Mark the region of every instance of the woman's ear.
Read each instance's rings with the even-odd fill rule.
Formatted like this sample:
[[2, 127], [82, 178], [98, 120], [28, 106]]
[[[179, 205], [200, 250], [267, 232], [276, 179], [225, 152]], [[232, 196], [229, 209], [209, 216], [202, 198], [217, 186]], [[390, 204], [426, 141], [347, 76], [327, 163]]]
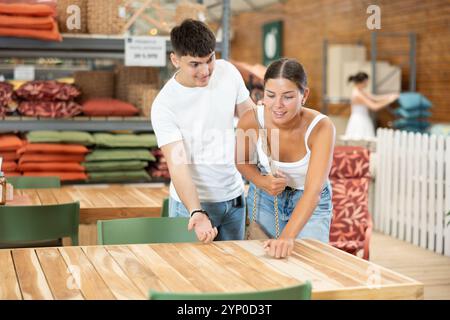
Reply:
[[309, 88], [305, 88], [303, 95], [302, 102], [302, 106], [304, 106], [308, 98], [310, 92]]
[[170, 59], [175, 68], [179, 69], [179, 59], [176, 55], [175, 53], [171, 52], [170, 55]]

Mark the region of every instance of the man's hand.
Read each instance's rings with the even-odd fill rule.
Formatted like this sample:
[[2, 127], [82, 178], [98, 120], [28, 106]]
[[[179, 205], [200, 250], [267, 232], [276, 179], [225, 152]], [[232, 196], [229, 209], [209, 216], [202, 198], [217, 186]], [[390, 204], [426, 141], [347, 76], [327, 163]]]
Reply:
[[218, 231], [216, 227], [213, 228], [210, 220], [207, 215], [200, 212], [197, 212], [190, 218], [188, 226], [188, 230], [190, 231], [194, 229], [198, 239], [205, 244], [213, 241], [217, 235]]
[[279, 259], [280, 258], [285, 258], [290, 255], [291, 255], [294, 248], [294, 239], [290, 238], [284, 238], [286, 239], [279, 238], [281, 239], [271, 239], [264, 242], [264, 248], [268, 255], [275, 258]]

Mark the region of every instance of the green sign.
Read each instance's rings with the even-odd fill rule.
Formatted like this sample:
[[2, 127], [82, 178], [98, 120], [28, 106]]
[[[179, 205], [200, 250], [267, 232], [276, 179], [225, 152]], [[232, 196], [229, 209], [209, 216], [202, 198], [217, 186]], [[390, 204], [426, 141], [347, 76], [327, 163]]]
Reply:
[[277, 21], [269, 23], [263, 25], [263, 64], [267, 66], [272, 62], [282, 57], [282, 45], [283, 25], [283, 21]]

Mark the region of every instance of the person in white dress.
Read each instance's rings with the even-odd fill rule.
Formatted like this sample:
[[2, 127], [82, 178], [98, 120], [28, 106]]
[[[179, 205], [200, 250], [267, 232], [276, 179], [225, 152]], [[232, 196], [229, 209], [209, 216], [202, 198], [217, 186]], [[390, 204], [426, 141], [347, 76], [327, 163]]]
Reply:
[[365, 91], [367, 87], [369, 78], [367, 74], [363, 72], [359, 72], [356, 74], [349, 77], [348, 81], [354, 84], [351, 95], [351, 115], [349, 119], [344, 137], [347, 139], [353, 139], [358, 140], [362, 139], [367, 140], [373, 139], [376, 137], [374, 125], [369, 112], [370, 110], [375, 112], [384, 108], [399, 98], [399, 94], [395, 93], [382, 95], [373, 95]]

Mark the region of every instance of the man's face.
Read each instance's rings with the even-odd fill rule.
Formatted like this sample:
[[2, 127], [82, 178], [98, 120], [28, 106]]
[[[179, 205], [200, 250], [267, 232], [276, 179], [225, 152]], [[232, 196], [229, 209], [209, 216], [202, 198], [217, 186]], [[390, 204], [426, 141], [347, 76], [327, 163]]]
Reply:
[[207, 86], [211, 77], [215, 64], [215, 52], [213, 52], [206, 57], [202, 57], [182, 56], [180, 57], [175, 54], [171, 54], [171, 59], [174, 66], [180, 69], [179, 76], [177, 79], [183, 85], [190, 87], [203, 87]]

